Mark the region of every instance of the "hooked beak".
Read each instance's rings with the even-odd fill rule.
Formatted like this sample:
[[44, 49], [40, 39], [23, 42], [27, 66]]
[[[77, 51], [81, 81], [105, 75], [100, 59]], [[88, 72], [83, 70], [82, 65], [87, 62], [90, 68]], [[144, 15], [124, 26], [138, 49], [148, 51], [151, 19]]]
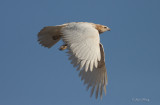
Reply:
[[111, 31], [111, 29], [109, 28], [107, 28], [107, 31]]

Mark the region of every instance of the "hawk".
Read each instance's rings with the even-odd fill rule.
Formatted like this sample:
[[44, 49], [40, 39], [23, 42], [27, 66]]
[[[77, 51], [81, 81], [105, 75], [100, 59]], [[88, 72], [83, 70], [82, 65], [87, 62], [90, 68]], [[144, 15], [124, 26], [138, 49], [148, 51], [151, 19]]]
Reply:
[[68, 52], [69, 60], [71, 60], [71, 64], [75, 67], [80, 71], [79, 74], [80, 78], [85, 82], [83, 83], [87, 85], [87, 91], [90, 87], [91, 88], [91, 92], [90, 96], [92, 96], [95, 91], [96, 100], [97, 99], [99, 94], [101, 99], [103, 90], [106, 96], [106, 86], [108, 81], [107, 78], [107, 73], [105, 63], [105, 56], [103, 46], [100, 42], [100, 39], [99, 34], [100, 34], [106, 31], [110, 31], [110, 28], [106, 26], [98, 24], [91, 23], [85, 22], [73, 22], [64, 24], [61, 25], [44, 27], [38, 34], [38, 40], [39, 42], [42, 46], [50, 48], [60, 40], [62, 39], [64, 43], [59, 49], [59, 50], [63, 50], [68, 49]]

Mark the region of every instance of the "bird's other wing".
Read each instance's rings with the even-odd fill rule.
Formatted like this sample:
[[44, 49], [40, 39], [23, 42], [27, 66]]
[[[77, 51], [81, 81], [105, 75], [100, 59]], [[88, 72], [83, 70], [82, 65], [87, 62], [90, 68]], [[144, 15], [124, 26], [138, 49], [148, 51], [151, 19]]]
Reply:
[[97, 99], [99, 94], [101, 99], [102, 99], [102, 95], [103, 89], [105, 94], [106, 94], [106, 86], [108, 82], [107, 77], [107, 73], [105, 63], [105, 59], [104, 50], [102, 44], [100, 44], [101, 58], [101, 59], [98, 63], [98, 67], [93, 69], [92, 73], [91, 71], [85, 72], [84, 70], [80, 71], [79, 75], [81, 78], [81, 80], [84, 80], [84, 84], [88, 85], [87, 86], [87, 91], [90, 87], [91, 88], [91, 92], [90, 96], [92, 96], [95, 91], [96, 100]]
[[68, 52], [69, 58], [74, 66], [75, 68], [76, 66], [78, 70], [83, 70], [83, 69], [87, 72], [88, 70], [92, 71], [94, 67], [98, 68], [98, 61], [100, 61], [101, 57], [99, 43], [100, 42], [99, 35], [98, 31], [91, 25], [93, 24], [87, 23], [69, 23], [67, 26], [63, 27], [61, 31], [62, 33], [62, 38], [65, 43], [66, 43], [69, 50]]
[[50, 48], [51, 47], [55, 44], [61, 39], [60, 32], [61, 28], [65, 26], [63, 25], [59, 25], [61, 26], [48, 26], [43, 28], [38, 34], [38, 40], [39, 42], [42, 46]]

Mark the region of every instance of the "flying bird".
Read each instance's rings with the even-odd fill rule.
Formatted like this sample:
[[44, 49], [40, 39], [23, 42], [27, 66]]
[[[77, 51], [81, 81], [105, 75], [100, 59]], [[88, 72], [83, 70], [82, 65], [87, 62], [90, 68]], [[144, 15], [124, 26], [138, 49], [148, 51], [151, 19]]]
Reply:
[[91, 92], [90, 96], [92, 96], [95, 91], [96, 100], [97, 99], [99, 95], [102, 100], [102, 96], [103, 90], [106, 96], [106, 86], [108, 82], [107, 77], [107, 73], [105, 63], [105, 56], [103, 46], [100, 42], [100, 38], [99, 34], [100, 34], [106, 31], [110, 31], [110, 28], [106, 26], [98, 24], [91, 23], [85, 22], [73, 22], [69, 23], [63, 24], [61, 25], [44, 27], [38, 34], [38, 40], [39, 42], [42, 46], [50, 48], [60, 40], [62, 39], [64, 43], [62, 46], [60, 46], [59, 50], [63, 50], [68, 49], [67, 53], [69, 57], [69, 60], [71, 60], [71, 65], [72, 63], [74, 67], [76, 67], [79, 72], [79, 77], [80, 75], [81, 80], [83, 80], [85, 85], [87, 85], [87, 91], [90, 87], [91, 88]]

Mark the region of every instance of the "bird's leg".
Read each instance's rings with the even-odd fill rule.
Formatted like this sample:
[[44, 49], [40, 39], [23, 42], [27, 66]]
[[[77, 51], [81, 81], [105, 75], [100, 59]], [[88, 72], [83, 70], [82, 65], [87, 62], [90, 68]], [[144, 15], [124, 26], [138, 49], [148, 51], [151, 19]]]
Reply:
[[67, 44], [65, 44], [63, 45], [58, 49], [61, 51], [67, 49]]

